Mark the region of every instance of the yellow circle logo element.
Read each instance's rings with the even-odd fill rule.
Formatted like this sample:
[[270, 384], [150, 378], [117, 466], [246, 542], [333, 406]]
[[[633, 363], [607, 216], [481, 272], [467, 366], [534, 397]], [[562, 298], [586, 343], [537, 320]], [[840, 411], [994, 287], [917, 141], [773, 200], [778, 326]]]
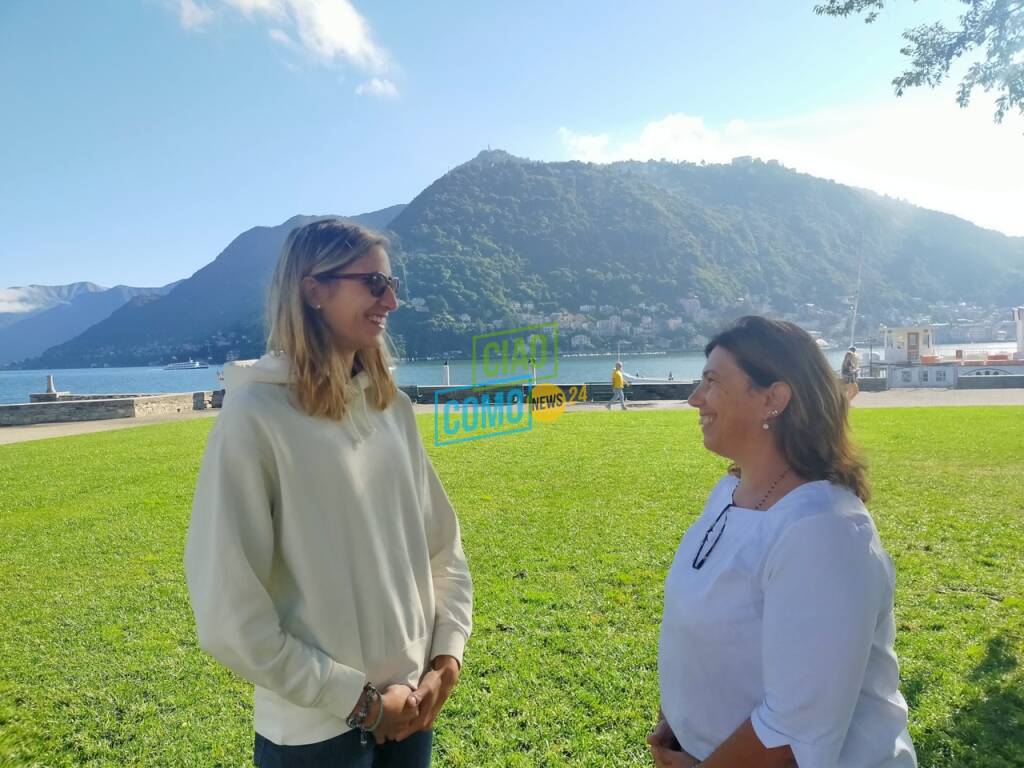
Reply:
[[567, 402], [565, 394], [561, 388], [554, 384], [542, 383], [533, 387], [531, 391], [530, 404], [533, 419], [546, 423], [553, 423], [564, 413]]

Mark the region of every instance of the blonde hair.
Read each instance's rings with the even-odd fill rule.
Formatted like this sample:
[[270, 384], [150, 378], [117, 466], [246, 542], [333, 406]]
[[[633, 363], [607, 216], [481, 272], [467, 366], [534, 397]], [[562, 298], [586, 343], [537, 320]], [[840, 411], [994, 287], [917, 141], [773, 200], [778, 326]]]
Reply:
[[[295, 229], [288, 236], [278, 262], [268, 295], [267, 316], [269, 326], [267, 352], [286, 355], [291, 365], [291, 389], [299, 407], [311, 416], [341, 421], [348, 411], [347, 389], [352, 384], [352, 375], [336, 350], [330, 331], [317, 310], [310, 306], [303, 296], [301, 285], [304, 278], [336, 270], [358, 259], [375, 247], [387, 248], [387, 239], [359, 226], [336, 219], [325, 219]], [[385, 334], [377, 347], [356, 350], [355, 359], [370, 380], [370, 402], [382, 410], [388, 407], [398, 391], [389, 369], [392, 358], [388, 349], [388, 338]]]
[[[736, 321], [734, 325], [715, 336], [704, 349], [706, 357], [718, 346], [730, 352], [757, 389], [766, 389], [776, 382], [788, 383], [792, 393], [789, 403], [776, 420], [773, 433], [778, 448], [793, 471], [810, 480], [827, 480], [847, 488], [866, 503], [870, 494], [866, 465], [849, 437], [848, 402], [840, 387], [839, 380], [815, 340], [796, 324], [747, 315]], [[733, 466], [729, 472], [739, 475], [738, 467]]]

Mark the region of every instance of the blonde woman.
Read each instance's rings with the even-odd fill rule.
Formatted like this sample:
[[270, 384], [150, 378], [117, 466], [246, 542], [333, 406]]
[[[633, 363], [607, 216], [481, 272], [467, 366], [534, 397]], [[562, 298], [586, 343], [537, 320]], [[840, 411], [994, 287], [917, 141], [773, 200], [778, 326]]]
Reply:
[[255, 686], [255, 766], [337, 766], [422, 768], [430, 763], [433, 722], [459, 677], [463, 651], [471, 630], [472, 589], [455, 514], [420, 441], [410, 400], [394, 386], [385, 345], [386, 317], [399, 306], [384, 239], [340, 220], [321, 220], [291, 232], [279, 261], [270, 291], [268, 354], [254, 364], [225, 366], [225, 405], [210, 435], [197, 484], [185, 555], [187, 579], [201, 648]]
[[870, 499], [866, 470], [850, 443], [846, 401], [833, 372], [813, 338], [793, 324], [746, 316], [708, 342], [702, 380], [688, 401], [698, 410], [705, 448], [732, 461], [731, 471], [714, 487], [701, 516], [684, 535], [666, 581], [659, 656], [662, 717], [647, 741], [660, 768], [763, 768], [796, 765], [800, 768], [913, 768], [917, 762], [907, 728], [907, 705], [899, 690], [899, 672], [894, 647], [894, 570], [865, 504]]

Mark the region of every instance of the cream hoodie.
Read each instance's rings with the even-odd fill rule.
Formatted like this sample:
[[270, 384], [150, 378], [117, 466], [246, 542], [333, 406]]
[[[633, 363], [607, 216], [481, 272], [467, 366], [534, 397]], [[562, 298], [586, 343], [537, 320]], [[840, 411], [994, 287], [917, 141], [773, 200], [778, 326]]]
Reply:
[[461, 660], [471, 629], [472, 588], [455, 514], [422, 445], [409, 398], [401, 393], [384, 412], [368, 406], [364, 392], [370, 382], [366, 373], [357, 374], [349, 391], [350, 412], [341, 423], [305, 415], [290, 400], [288, 359], [269, 355], [256, 362], [225, 366], [226, 403], [209, 437], [198, 480], [185, 553], [185, 569], [201, 648], [255, 686], [255, 730], [276, 744], [295, 745], [323, 741], [349, 730], [345, 722], [367, 681], [382, 689], [393, 682], [415, 686], [436, 655], [451, 655]]

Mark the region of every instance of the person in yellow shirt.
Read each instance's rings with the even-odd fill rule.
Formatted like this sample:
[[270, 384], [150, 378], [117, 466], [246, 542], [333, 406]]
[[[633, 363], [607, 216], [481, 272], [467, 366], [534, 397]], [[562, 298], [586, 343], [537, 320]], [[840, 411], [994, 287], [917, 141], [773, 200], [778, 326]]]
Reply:
[[622, 371], [622, 362], [616, 362], [612, 375], [612, 399], [606, 404], [606, 408], [610, 410], [611, 406], [616, 402], [620, 403], [623, 410], [627, 410], [627, 407], [624, 394], [624, 388], [626, 384]]

